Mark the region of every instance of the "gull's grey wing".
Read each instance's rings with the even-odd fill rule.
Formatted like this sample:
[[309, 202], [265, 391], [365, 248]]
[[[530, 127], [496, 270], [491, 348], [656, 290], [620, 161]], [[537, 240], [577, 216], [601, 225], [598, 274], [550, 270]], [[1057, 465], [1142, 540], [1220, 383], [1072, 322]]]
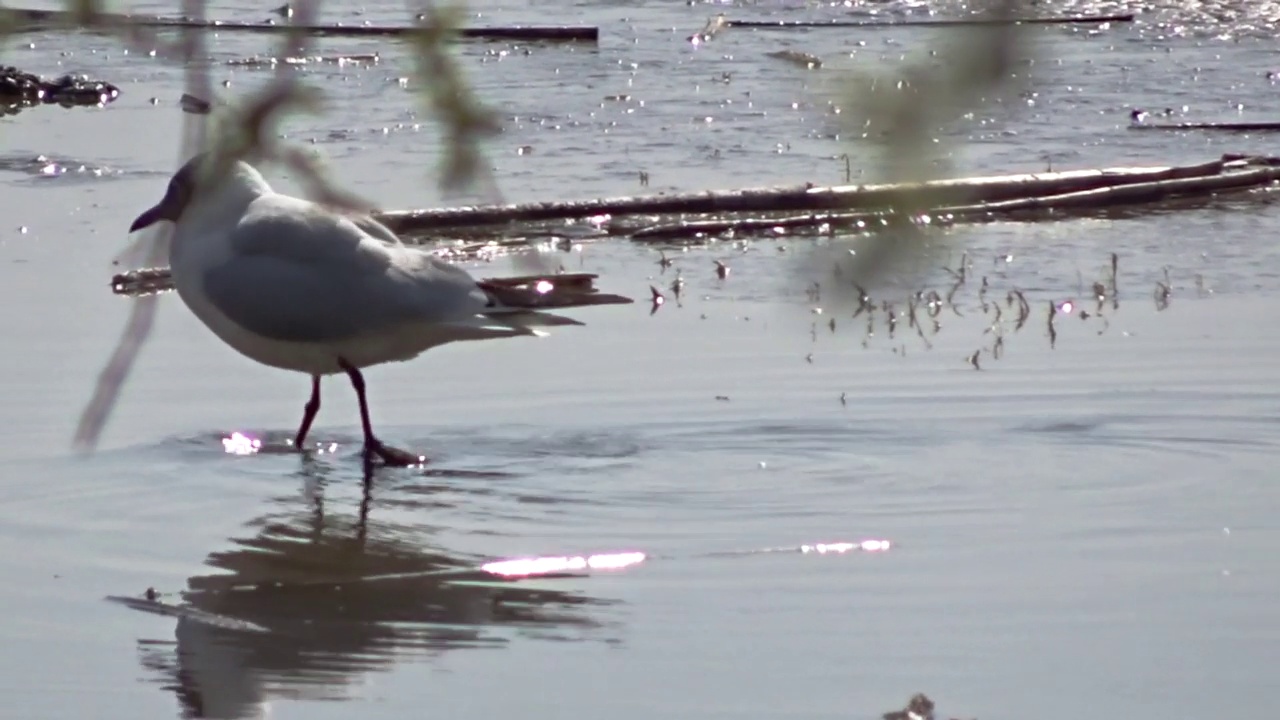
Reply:
[[364, 233], [361, 224], [306, 201], [277, 195], [264, 197], [254, 202], [230, 238], [231, 256], [222, 264], [207, 270], [203, 278], [205, 292], [213, 303], [233, 321], [256, 334], [284, 341], [327, 342], [350, 338], [405, 323], [462, 321], [482, 312], [489, 299], [467, 272], [421, 251]]
[[392, 230], [369, 215], [364, 215], [348, 215], [347, 217], [361, 230], [374, 237], [394, 245], [402, 245], [402, 241]]

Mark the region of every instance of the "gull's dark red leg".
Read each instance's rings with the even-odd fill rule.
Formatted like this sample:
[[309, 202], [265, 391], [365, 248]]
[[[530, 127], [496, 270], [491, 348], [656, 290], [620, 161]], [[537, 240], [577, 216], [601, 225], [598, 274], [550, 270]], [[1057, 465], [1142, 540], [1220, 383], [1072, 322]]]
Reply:
[[365, 382], [359, 370], [340, 358], [337, 365], [347, 373], [357, 394], [364, 437], [364, 459], [369, 462], [375, 455], [386, 464], [394, 466], [408, 466], [423, 462], [419, 456], [385, 445], [374, 436], [367, 404]]
[[320, 394], [320, 376], [312, 376], [312, 389], [310, 398], [304, 409], [304, 415], [298, 431], [295, 437], [294, 444], [296, 448], [301, 449], [315, 417], [321, 405]]

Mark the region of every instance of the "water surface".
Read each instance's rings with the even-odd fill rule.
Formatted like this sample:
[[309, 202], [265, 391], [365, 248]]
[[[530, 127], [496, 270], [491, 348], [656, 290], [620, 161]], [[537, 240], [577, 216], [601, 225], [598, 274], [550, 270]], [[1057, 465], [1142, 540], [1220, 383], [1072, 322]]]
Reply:
[[[375, 421], [388, 440], [431, 456], [428, 470], [379, 471], [364, 492], [354, 398], [342, 379], [329, 379], [314, 436], [324, 452], [227, 454], [222, 440], [243, 431], [278, 446], [297, 426], [307, 380], [251, 364], [222, 345], [170, 294], [97, 454], [81, 459], [67, 450], [73, 426], [133, 301], [111, 297], [107, 284], [131, 218], [158, 198], [180, 146], [182, 73], [101, 37], [36, 34], [7, 42], [7, 62], [41, 73], [89, 72], [122, 85], [123, 97], [103, 110], [40, 108], [2, 119], [0, 282], [5, 294], [0, 527], [3, 572], [0, 689], [21, 717], [400, 717], [430, 709], [453, 716], [775, 718], [871, 718], [924, 690], [947, 716], [1077, 718], [1083, 715], [1197, 717], [1264, 713], [1280, 645], [1271, 476], [1280, 436], [1280, 334], [1274, 321], [1280, 218], [1268, 197], [1235, 198], [1149, 215], [931, 230], [908, 239], [934, 252], [870, 289], [902, 310], [911, 291], [946, 288], [965, 250], [972, 269], [938, 329], [872, 327], [817, 275], [832, 248], [809, 240], [771, 240], [688, 249], [663, 273], [655, 248], [612, 241], [547, 252], [549, 264], [601, 273], [603, 286], [642, 302], [574, 313], [589, 324], [542, 339], [453, 346], [368, 373]], [[467, 44], [457, 50], [468, 76], [504, 121], [488, 153], [505, 199], [532, 200], [844, 180], [844, 152], [865, 159], [871, 147], [836, 122], [840, 69], [885, 71], [936, 42], [934, 30], [732, 32], [695, 51], [684, 40], [712, 14], [844, 17], [846, 9], [780, 3], [684, 4], [478, 4], [479, 22], [586, 22], [603, 28], [599, 46]], [[1270, 8], [1207, 25], [1199, 8], [1154, 7], [1132, 26], [1040, 29], [1025, 91], [949, 124], [938, 150], [955, 174], [1206, 161], [1224, 152], [1268, 151], [1267, 136], [1127, 132], [1129, 109], [1170, 107], [1191, 120], [1272, 119]], [[389, 209], [453, 203], [433, 183], [440, 142], [414, 94], [410, 59], [393, 41], [323, 40], [321, 53], [380, 53], [374, 67], [309, 66], [300, 73], [329, 95], [324, 116], [291, 118], [283, 133], [326, 154], [344, 183]], [[628, 571], [506, 584], [473, 569], [491, 558], [638, 550], [650, 559]], [[211, 45], [220, 92], [246, 93], [271, 75], [224, 63], [272, 50], [265, 38], [224, 35]], [[1088, 287], [1107, 277], [1110, 252], [1119, 255], [1119, 305], [1091, 318], [1058, 317], [1051, 349], [1045, 308], [1068, 299], [1093, 314]], [[140, 597], [149, 588], [221, 620], [139, 613], [104, 596]], [[828, 555], [756, 551], [867, 537], [893, 540], [891, 552]], [[830, 58], [832, 67], [811, 73], [765, 56], [788, 47]], [[993, 309], [981, 310], [981, 277], [1002, 309], [1003, 357], [993, 358]], [[379, 3], [325, 17], [398, 21], [400, 6]], [[528, 268], [508, 258], [466, 266], [484, 277]], [[1007, 292], [1023, 290], [1033, 311], [1020, 331]], [[231, 1], [213, 7], [221, 17], [267, 12]], [[667, 289], [668, 303], [650, 317], [649, 285]], [[1160, 310], [1153, 294], [1166, 277], [1173, 294]], [[686, 284], [679, 304], [668, 290], [677, 270]], [[876, 176], [870, 160], [852, 166], [859, 180]], [[715, 277], [713, 259], [731, 264], [729, 279]], [[41, 173], [43, 153], [67, 172]]]

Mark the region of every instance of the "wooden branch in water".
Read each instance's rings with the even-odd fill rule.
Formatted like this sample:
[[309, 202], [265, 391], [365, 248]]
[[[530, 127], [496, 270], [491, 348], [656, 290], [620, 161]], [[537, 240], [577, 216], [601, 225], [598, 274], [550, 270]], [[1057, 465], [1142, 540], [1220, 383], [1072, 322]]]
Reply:
[[[289, 24], [204, 21], [154, 16], [108, 13], [99, 13], [93, 17], [102, 24], [168, 29], [204, 29], [221, 32], [227, 31], [284, 34], [300, 30], [310, 35], [341, 37], [406, 37], [429, 29], [415, 26], [331, 25], [309, 25], [297, 26]], [[463, 28], [456, 30], [459, 36], [469, 39], [579, 42], [598, 42], [599, 28], [592, 26], [507, 26], [505, 27]], [[16, 31], [28, 31], [41, 30], [60, 25], [75, 24], [76, 14], [64, 11], [25, 9], [0, 10], [0, 18], [7, 17], [10, 26]]]
[[373, 215], [398, 233], [426, 232], [446, 228], [551, 220], [569, 220], [605, 216], [609, 219], [632, 215], [692, 214], [733, 212], [852, 211], [884, 210], [901, 204], [905, 199], [924, 207], [988, 202], [1085, 190], [1122, 184], [1220, 173], [1224, 162], [1220, 160], [1196, 166], [1170, 167], [1113, 168], [964, 178], [901, 184], [773, 187], [652, 196], [606, 198], [593, 200], [532, 203], [382, 212]]
[[628, 233], [631, 240], [641, 242], [659, 242], [683, 238], [707, 237], [731, 232], [762, 233], [778, 230], [813, 228], [825, 225], [846, 228], [862, 224], [889, 224], [890, 212], [866, 212], [862, 213], [819, 213], [795, 216], [777, 217], [731, 218], [712, 220], [697, 220], [647, 226]]
[[1155, 124], [1136, 123], [1129, 126], [1130, 130], [1152, 130], [1173, 131], [1196, 130], [1212, 130], [1232, 132], [1262, 131], [1271, 132], [1280, 131], [1280, 122], [1183, 122], [1185, 123]]
[[842, 21], [838, 20], [824, 21], [778, 21], [726, 20], [725, 24], [732, 27], [767, 29], [816, 28], [897, 27], [958, 27], [1020, 24], [1033, 25], [1056, 24], [1095, 24], [1131, 22], [1135, 20], [1135, 14], [1116, 14], [1114, 15], [1049, 17], [1000, 19], [983, 18], [935, 20]]
[[1196, 196], [1262, 187], [1280, 179], [1280, 167], [1265, 160], [1254, 164], [1237, 160], [1223, 165], [1228, 171], [1188, 177], [1173, 177], [1133, 183], [1129, 182], [1091, 189], [964, 205], [942, 206], [918, 212], [906, 213], [890, 211], [846, 213], [823, 213], [777, 218], [719, 219], [649, 226], [630, 233], [633, 240], [647, 242], [707, 236], [730, 232], [767, 232], [776, 228], [789, 229], [829, 227], [867, 229], [899, 222], [919, 224], [967, 222], [1004, 219], [1062, 219], [1120, 205], [1152, 203], [1175, 197]]
[[1266, 165], [1208, 176], [1173, 179], [1122, 185], [1043, 197], [1035, 197], [983, 204], [962, 208], [940, 208], [935, 213], [939, 215], [949, 214], [971, 218], [979, 215], [1004, 216], [1031, 211], [1094, 210], [1124, 204], [1136, 204], [1156, 202], [1175, 197], [1215, 194], [1226, 191], [1254, 189], [1280, 180], [1280, 167]]

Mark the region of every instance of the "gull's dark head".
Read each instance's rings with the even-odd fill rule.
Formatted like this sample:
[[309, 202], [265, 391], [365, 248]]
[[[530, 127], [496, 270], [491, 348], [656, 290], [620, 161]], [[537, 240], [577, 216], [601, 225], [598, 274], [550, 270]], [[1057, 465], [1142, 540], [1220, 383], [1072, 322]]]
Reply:
[[250, 166], [231, 157], [218, 156], [211, 152], [203, 152], [192, 157], [172, 176], [161, 202], [141, 213], [130, 226], [130, 233], [146, 228], [161, 220], [177, 223], [190, 207], [196, 194], [198, 184], [214, 180], [214, 186], [225, 180], [230, 180], [232, 186], [244, 188], [251, 196], [271, 190], [260, 174]]
[[161, 220], [166, 220], [177, 223], [193, 197], [200, 165], [208, 153], [201, 153], [188, 160], [172, 177], [160, 202], [140, 214], [130, 226], [130, 233], [146, 228]]

